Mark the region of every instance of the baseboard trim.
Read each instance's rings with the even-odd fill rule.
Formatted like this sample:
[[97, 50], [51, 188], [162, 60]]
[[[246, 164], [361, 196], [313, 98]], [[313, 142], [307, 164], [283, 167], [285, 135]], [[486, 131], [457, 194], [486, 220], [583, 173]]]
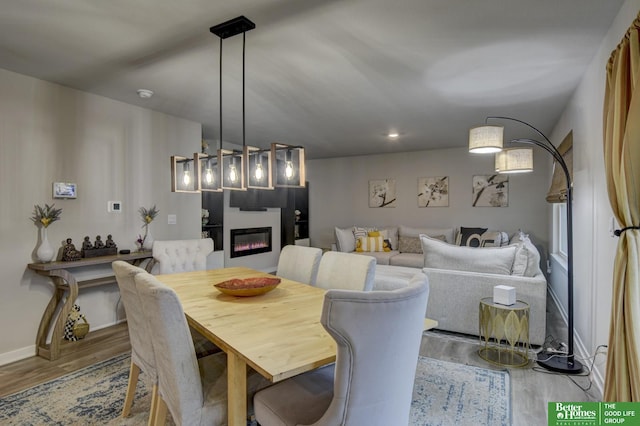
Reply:
[[36, 345], [30, 345], [30, 346], [8, 352], [0, 354], [0, 366], [6, 365], [11, 363], [25, 359], [36, 355]]

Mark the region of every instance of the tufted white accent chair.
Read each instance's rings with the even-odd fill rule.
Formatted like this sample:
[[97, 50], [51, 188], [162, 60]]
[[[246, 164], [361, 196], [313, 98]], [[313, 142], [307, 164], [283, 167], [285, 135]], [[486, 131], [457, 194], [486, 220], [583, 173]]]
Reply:
[[292, 245], [287, 245], [281, 251], [277, 268], [276, 275], [284, 278], [311, 285], [315, 285], [319, 265], [322, 255], [322, 250], [318, 248]]
[[375, 278], [375, 273], [376, 259], [370, 256], [333, 251], [330, 251], [323, 254], [320, 263], [315, 286], [327, 289], [342, 289], [366, 291], [372, 291]]
[[390, 291], [371, 291], [329, 290], [325, 295], [321, 323], [337, 344], [337, 363], [277, 383], [256, 393], [254, 398], [255, 418], [261, 426], [293, 426], [297, 425], [336, 426], [366, 425], [373, 426], [405, 425], [409, 423], [411, 401], [429, 291], [428, 277], [420, 271], [409, 281], [409, 286]]
[[162, 274], [166, 274], [199, 270], [205, 270], [207, 266], [207, 256], [212, 253], [214, 249], [213, 240], [209, 238], [207, 239], [177, 240], [154, 241], [152, 251], [153, 259], [158, 265], [158, 273]]

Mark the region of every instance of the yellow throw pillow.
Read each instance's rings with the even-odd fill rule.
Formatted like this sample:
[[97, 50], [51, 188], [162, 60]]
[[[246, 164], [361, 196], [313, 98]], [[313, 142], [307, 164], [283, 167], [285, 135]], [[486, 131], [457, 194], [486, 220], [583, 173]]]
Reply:
[[367, 236], [369, 237], [359, 237], [356, 246], [356, 252], [379, 252], [384, 251], [383, 243], [383, 239], [381, 236], [373, 237]]

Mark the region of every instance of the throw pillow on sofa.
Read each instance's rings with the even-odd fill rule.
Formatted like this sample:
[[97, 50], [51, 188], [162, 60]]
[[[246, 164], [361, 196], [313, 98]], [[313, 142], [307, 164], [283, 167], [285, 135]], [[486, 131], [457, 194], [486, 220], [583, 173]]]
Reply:
[[446, 242], [453, 244], [455, 241], [454, 228], [417, 228], [401, 225], [398, 230], [398, 235], [404, 237], [413, 237], [418, 238], [422, 234], [432, 237], [444, 236]]
[[335, 227], [336, 244], [338, 251], [345, 252], [351, 252], [355, 251], [356, 247], [356, 241], [353, 231], [354, 227], [342, 228]]
[[359, 237], [356, 243], [356, 252], [378, 252], [385, 251], [383, 245], [384, 241], [382, 236], [378, 235], [379, 236], [373, 236]]
[[475, 247], [480, 247], [482, 239], [482, 234], [486, 232], [488, 228], [476, 228], [460, 227], [460, 229], [456, 241], [456, 245], [462, 246]]
[[495, 231], [485, 231], [481, 236], [481, 240], [480, 247], [497, 247], [504, 246], [509, 244], [509, 238], [507, 232]]
[[[414, 237], [404, 236], [400, 235], [398, 242], [398, 251], [402, 253], [413, 253], [422, 254], [423, 252], [421, 243], [419, 237]], [[442, 235], [431, 236], [431, 237], [446, 242], [446, 236]]]
[[484, 273], [490, 273], [504, 275], [511, 275], [516, 251], [516, 246], [496, 247], [492, 247], [480, 249], [470, 247], [451, 245], [421, 234], [420, 238], [424, 254], [424, 267], [439, 269], [457, 270]]

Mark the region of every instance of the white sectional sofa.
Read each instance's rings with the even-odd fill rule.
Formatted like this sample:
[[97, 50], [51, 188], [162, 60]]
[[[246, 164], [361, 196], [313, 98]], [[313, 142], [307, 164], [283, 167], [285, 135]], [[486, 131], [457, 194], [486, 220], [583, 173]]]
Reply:
[[[380, 228], [381, 235], [390, 241], [384, 246], [392, 246], [390, 251], [356, 252], [356, 237], [352, 228], [336, 228], [336, 244], [338, 249], [375, 257], [377, 261], [374, 290], [390, 289], [402, 286], [421, 268], [429, 277], [430, 293], [426, 316], [438, 321], [438, 329], [474, 335], [479, 335], [478, 318], [479, 299], [493, 296], [493, 286], [506, 285], [516, 288], [517, 299], [527, 302], [530, 307], [530, 344], [543, 345], [546, 335], [546, 306], [547, 282], [540, 268], [540, 253], [527, 236], [517, 233], [510, 239], [501, 232], [489, 232], [473, 236], [482, 247], [477, 248], [455, 245], [456, 240], [460, 244], [459, 231], [452, 229], [414, 228], [401, 226]], [[417, 240], [420, 247], [414, 246]]]

